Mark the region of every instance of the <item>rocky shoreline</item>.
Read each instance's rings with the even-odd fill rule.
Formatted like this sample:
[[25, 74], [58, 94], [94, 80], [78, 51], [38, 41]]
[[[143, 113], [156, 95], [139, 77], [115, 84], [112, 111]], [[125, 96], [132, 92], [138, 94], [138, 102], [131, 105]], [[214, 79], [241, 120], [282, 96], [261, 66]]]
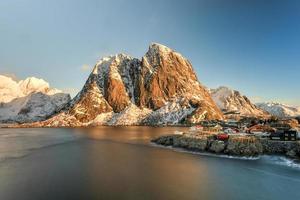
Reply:
[[213, 153], [223, 155], [233, 156], [248, 157], [256, 157], [265, 154], [283, 155], [296, 160], [300, 161], [300, 141], [275, 141], [258, 137], [245, 135], [230, 136], [228, 140], [224, 141], [217, 139], [216, 135], [195, 135], [189, 134], [177, 135], [168, 135], [159, 137], [152, 140], [152, 142], [159, 145], [175, 147], [176, 148], [182, 148], [190, 151], [205, 152]]

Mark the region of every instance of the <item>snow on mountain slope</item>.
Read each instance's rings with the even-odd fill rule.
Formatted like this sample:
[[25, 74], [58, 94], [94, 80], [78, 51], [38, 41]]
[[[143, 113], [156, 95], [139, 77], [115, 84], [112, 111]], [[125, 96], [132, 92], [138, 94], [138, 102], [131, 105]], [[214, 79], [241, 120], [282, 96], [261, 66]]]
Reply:
[[61, 93], [61, 91], [56, 89], [50, 88], [49, 84], [42, 79], [38, 79], [33, 77], [17, 82], [8, 77], [0, 75], [0, 122], [16, 122], [20, 123], [44, 120], [48, 117], [61, 110], [70, 100], [70, 96], [67, 94]]
[[149, 125], [168, 124], [191, 123], [197, 122], [206, 119], [222, 119], [223, 115], [212, 99], [208, 91], [198, 80], [190, 62], [180, 54], [165, 46], [155, 43], [149, 45], [149, 50], [141, 60], [124, 54], [119, 54], [103, 58], [97, 62], [93, 70], [82, 89], [70, 103], [69, 109], [48, 120], [39, 123], [35, 123], [34, 126], [77, 126], [100, 125], [138, 125], [145, 124]]
[[7, 103], [14, 99], [15, 98], [23, 97], [29, 95], [30, 93], [34, 93], [41, 92], [48, 95], [53, 95], [58, 93], [62, 93], [62, 91], [54, 88], [50, 88], [49, 83], [42, 79], [40, 79], [33, 77], [26, 78], [25, 80], [21, 80], [18, 82], [14, 81], [12, 78], [1, 75], [0, 76], [0, 103]]
[[0, 76], [0, 104], [1, 102], [5, 103], [9, 102], [15, 98], [21, 97], [24, 96], [24, 95], [19, 86], [17, 82], [15, 82], [12, 78], [1, 75]]
[[34, 77], [30, 77], [20, 81], [19, 82], [18, 84], [21, 91], [22, 91], [24, 95], [28, 95], [33, 92], [41, 92], [48, 95], [52, 95], [57, 93], [61, 93], [63, 92], [59, 90], [54, 88], [50, 88], [49, 83], [48, 84], [45, 80], [36, 78]]
[[185, 99], [180, 99], [179, 100], [171, 102], [166, 103], [166, 105], [157, 110], [154, 111], [147, 116], [143, 121], [144, 124], [150, 124], [148, 125], [154, 124], [159, 125], [170, 124], [175, 125], [173, 124], [178, 124], [187, 116], [191, 114], [196, 108], [187, 105], [185, 106], [181, 103], [183, 102], [181, 101]]
[[227, 87], [222, 86], [216, 89], [211, 89], [210, 91], [213, 99], [218, 106], [224, 113], [229, 112], [235, 112], [242, 116], [264, 116], [268, 115], [266, 112], [256, 106], [252, 103], [250, 101], [247, 97], [240, 94], [240, 92], [231, 89]]
[[283, 118], [288, 117], [293, 117], [300, 116], [300, 108], [298, 108], [284, 104], [272, 102], [269, 102], [265, 103], [257, 103], [256, 105], [260, 108], [268, 112], [272, 115], [276, 116], [277, 117]]

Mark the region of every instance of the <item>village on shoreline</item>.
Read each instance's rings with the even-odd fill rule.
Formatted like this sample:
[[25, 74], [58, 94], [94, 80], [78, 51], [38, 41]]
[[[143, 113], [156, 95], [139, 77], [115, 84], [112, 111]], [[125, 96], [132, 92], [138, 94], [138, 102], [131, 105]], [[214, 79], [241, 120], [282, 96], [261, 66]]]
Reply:
[[278, 155], [282, 155], [300, 162], [300, 145], [299, 118], [293, 118], [279, 119], [272, 117], [268, 119], [250, 118], [243, 118], [239, 120], [230, 119], [225, 121], [220, 120], [204, 121], [191, 127], [187, 132], [181, 132], [177, 131], [173, 134], [159, 137], [152, 140], [153, 143], [165, 146], [171, 146], [177, 148], [182, 148], [190, 151], [203, 152], [207, 152], [224, 155], [246, 157], [257, 157], [264, 154]]

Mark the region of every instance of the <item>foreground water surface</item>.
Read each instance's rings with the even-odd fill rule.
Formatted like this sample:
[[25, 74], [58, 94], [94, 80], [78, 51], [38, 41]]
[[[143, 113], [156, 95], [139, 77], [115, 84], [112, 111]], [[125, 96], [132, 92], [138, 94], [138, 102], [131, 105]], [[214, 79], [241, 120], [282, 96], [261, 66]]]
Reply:
[[158, 147], [150, 143], [151, 138], [170, 133], [184, 128], [166, 127], [162, 128], [142, 127], [99, 127], [101, 128], [80, 129], [0, 129], [0, 199], [6, 200], [15, 199], [29, 200], [52, 199], [268, 199], [272, 200], [281, 199], [300, 199], [300, 168], [298, 164], [284, 158], [272, 156], [265, 156], [257, 160], [234, 159], [189, 153], [171, 149]]

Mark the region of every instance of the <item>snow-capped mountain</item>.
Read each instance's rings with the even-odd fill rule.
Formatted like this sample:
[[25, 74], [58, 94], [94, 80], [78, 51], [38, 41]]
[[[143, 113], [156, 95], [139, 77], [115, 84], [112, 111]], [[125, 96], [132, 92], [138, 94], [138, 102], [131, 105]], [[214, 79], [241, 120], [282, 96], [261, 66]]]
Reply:
[[98, 125], [135, 125], [146, 124], [151, 125], [168, 124], [191, 123], [197, 122], [204, 119], [222, 119], [223, 115], [212, 99], [208, 91], [204, 86], [200, 84], [197, 78], [190, 62], [180, 54], [167, 47], [156, 43], [151, 44], [147, 53], [143, 56], [141, 60], [124, 54], [120, 54], [103, 58], [97, 62], [92, 72], [88, 78], [83, 88], [70, 103], [69, 109], [43, 122], [32, 124], [35, 126], [75, 126]]
[[29, 95], [29, 94], [34, 92], [35, 93], [40, 92], [49, 95], [53, 95], [58, 93], [62, 93], [62, 91], [55, 88], [50, 88], [49, 83], [48, 84], [45, 80], [33, 77], [30, 77], [20, 81], [18, 83], [20, 89], [23, 93], [25, 95]]
[[213, 99], [219, 108], [225, 113], [236, 113], [241, 116], [248, 116], [252, 117], [252, 116], [256, 117], [263, 116], [267, 116], [268, 114], [263, 110], [259, 108], [249, 100], [246, 96], [242, 95], [239, 91], [233, 90], [227, 87], [222, 86], [216, 89], [211, 89], [210, 91]]
[[12, 78], [1, 75], [0, 76], [0, 103], [5, 103], [9, 102], [14, 99], [20, 97], [24, 96], [24, 95], [20, 88], [18, 84], [18, 82], [14, 81]]
[[268, 102], [264, 103], [257, 103], [256, 105], [260, 108], [270, 113], [271, 115], [282, 118], [291, 117], [295, 117], [300, 116], [300, 108], [298, 108], [284, 104], [272, 102]]
[[16, 122], [20, 123], [37, 121], [44, 120], [48, 117], [60, 111], [63, 107], [67, 105], [70, 100], [70, 95], [62, 93], [62, 91], [52, 88], [51, 89], [48, 83], [42, 79], [31, 77], [21, 81], [17, 82], [10, 78], [2, 75], [0, 75], [0, 122]]

